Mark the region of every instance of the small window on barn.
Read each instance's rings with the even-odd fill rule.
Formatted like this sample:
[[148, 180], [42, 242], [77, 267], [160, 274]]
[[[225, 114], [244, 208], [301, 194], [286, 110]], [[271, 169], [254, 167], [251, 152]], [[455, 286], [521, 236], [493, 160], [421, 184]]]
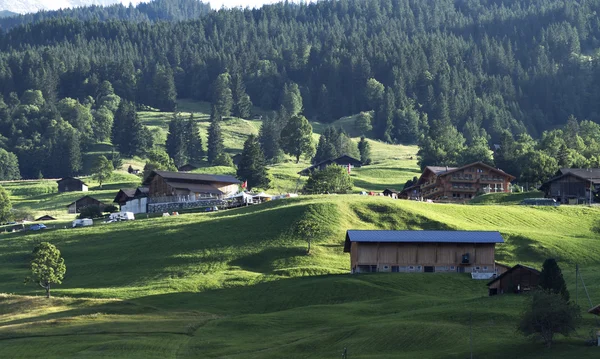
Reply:
[[480, 267], [478, 266], [474, 268], [477, 270], [480, 270]]
[[450, 270], [454, 271], [455, 270], [455, 266], [450, 266]]
[[410, 271], [414, 271], [415, 267], [413, 266], [409, 266], [408, 269]]
[[485, 266], [484, 265], [483, 270], [488, 270], [488, 268], [489, 267]]

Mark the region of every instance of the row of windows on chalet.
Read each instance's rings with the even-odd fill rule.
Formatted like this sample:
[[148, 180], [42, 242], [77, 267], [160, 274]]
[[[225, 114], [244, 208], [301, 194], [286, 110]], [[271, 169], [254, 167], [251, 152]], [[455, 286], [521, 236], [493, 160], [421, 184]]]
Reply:
[[472, 198], [479, 193], [486, 193], [507, 192], [511, 181], [515, 179], [515, 177], [495, 168], [481, 162], [477, 162], [457, 168], [430, 166], [426, 167], [418, 181], [412, 186], [404, 189], [399, 195], [400, 198], [429, 200], [441, 200], [464, 201]]

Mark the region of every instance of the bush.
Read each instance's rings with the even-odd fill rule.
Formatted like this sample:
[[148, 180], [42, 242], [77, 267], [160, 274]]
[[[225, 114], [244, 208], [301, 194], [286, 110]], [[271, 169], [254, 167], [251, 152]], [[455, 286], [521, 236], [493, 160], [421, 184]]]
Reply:
[[85, 218], [91, 218], [91, 219], [95, 218], [99, 218], [103, 216], [102, 209], [97, 205], [91, 205], [85, 207], [81, 209], [78, 218], [82, 219]]
[[234, 167], [232, 159], [230, 155], [225, 153], [220, 153], [216, 158], [213, 165], [216, 166], [221, 166]]
[[104, 207], [104, 212], [112, 213], [119, 212], [119, 209], [114, 205], [108, 205]]
[[356, 117], [354, 125], [357, 131], [358, 131], [362, 134], [368, 133], [368, 132], [372, 130], [372, 117], [371, 113], [366, 112], [362, 112]]

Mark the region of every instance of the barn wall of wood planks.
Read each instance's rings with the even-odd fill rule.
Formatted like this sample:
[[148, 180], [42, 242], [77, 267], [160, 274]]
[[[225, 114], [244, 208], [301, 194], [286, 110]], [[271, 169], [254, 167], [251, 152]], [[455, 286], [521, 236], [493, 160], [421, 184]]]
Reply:
[[[351, 268], [353, 272], [368, 272], [376, 270], [382, 272], [430, 271], [441, 272], [495, 272], [495, 244], [431, 243], [375, 243], [353, 242], [351, 246]], [[463, 254], [469, 254], [469, 263], [463, 263]]]

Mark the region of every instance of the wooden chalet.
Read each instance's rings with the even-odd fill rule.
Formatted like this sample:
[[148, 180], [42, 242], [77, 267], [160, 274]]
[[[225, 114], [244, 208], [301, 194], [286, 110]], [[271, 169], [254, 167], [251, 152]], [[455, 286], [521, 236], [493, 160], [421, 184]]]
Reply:
[[347, 155], [344, 155], [337, 158], [333, 159], [326, 160], [304, 169], [297, 173], [301, 175], [308, 176], [316, 170], [322, 170], [331, 165], [336, 164], [345, 167], [350, 167], [350, 169], [355, 168], [359, 168], [362, 166], [362, 162], [359, 160]]
[[34, 220], [36, 221], [52, 221], [57, 219], [49, 215], [45, 215], [40, 217], [36, 219]]
[[198, 200], [204, 198], [216, 198], [221, 199], [225, 196], [230, 196], [238, 192], [238, 186], [241, 182], [234, 177], [225, 175], [213, 175], [193, 173], [175, 172], [161, 171], [155, 170], [144, 180], [143, 185], [148, 187], [148, 197], [155, 203], [160, 202], [160, 197], [164, 198], [164, 202], [170, 202], [169, 197], [187, 197], [189, 201]]
[[507, 293], [520, 293], [529, 291], [537, 287], [539, 281], [540, 273], [541, 272], [536, 269], [518, 264], [499, 275], [488, 283], [489, 296]]
[[88, 191], [88, 186], [84, 182], [79, 179], [72, 177], [66, 177], [57, 181], [58, 187], [58, 193], [80, 191], [84, 192]]
[[387, 188], [381, 193], [385, 196], [386, 196], [390, 197], [394, 199], [398, 199], [398, 191], [396, 191], [391, 189], [387, 189]]
[[96, 205], [100, 207], [103, 212], [106, 205], [100, 201], [92, 197], [88, 196], [85, 196], [67, 205], [68, 211], [69, 214], [73, 214], [80, 213], [82, 209], [89, 206]]
[[495, 273], [495, 244], [505, 243], [499, 232], [451, 231], [414, 231], [404, 230], [400, 231], [386, 230], [348, 230], [343, 251], [350, 254], [350, 266], [352, 273], [377, 272], [446, 272], [469, 273]]
[[199, 168], [195, 166], [190, 164], [187, 164], [180, 166], [178, 169], [179, 172], [189, 172], [197, 169]]
[[399, 197], [407, 199], [438, 200], [460, 202], [466, 202], [478, 194], [487, 193], [510, 192], [510, 183], [515, 177], [501, 170], [488, 165], [482, 162], [476, 162], [460, 167], [445, 167], [429, 166], [425, 168], [423, 173], [414, 185], [405, 189], [400, 193]]
[[539, 189], [545, 193], [545, 197], [553, 199], [562, 204], [580, 204], [589, 203], [594, 201], [594, 196], [600, 191], [600, 168], [582, 169], [563, 168], [558, 171], [555, 177], [544, 183]]
[[118, 193], [113, 202], [119, 204], [121, 212], [131, 212], [135, 214], [142, 213], [147, 213], [147, 207], [148, 187], [139, 187], [134, 189], [121, 189]]

